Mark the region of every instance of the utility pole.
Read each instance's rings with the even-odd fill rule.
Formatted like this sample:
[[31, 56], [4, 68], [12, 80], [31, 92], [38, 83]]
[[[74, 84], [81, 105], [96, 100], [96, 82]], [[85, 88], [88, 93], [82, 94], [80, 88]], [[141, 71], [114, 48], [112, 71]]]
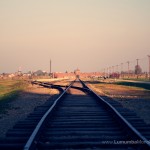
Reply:
[[121, 63], [121, 74], [120, 72], [122, 78], [123, 76], [123, 63]]
[[127, 61], [128, 67], [128, 79], [129, 77], [129, 63], [131, 62]]
[[137, 80], [138, 78], [138, 72], [139, 68], [138, 63], [139, 59], [135, 59], [137, 60]]
[[114, 66], [112, 66], [112, 78], [114, 78]]
[[109, 77], [111, 77], [111, 67], [109, 67]]
[[149, 81], [150, 79], [150, 55], [148, 55], [149, 63]]
[[51, 58], [50, 60], [50, 77], [51, 75]]
[[118, 73], [118, 65], [116, 65], [116, 73]]
[[107, 69], [107, 77], [109, 77], [109, 66]]
[[112, 73], [114, 73], [114, 66], [112, 66]]
[[104, 69], [104, 78], [105, 76], [105, 67]]

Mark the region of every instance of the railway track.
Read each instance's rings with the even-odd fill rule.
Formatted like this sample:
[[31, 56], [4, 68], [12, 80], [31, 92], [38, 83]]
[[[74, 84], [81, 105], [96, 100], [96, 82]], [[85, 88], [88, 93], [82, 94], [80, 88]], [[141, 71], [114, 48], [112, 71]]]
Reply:
[[75, 149], [92, 149], [123, 150], [127, 149], [132, 150], [146, 150], [150, 149], [150, 144], [147, 139], [150, 139], [150, 127], [145, 125], [143, 121], [139, 118], [132, 112], [123, 108], [117, 103], [107, 97], [100, 97], [90, 89], [80, 80], [73, 82], [63, 90], [59, 85], [55, 86], [48, 83], [44, 83], [36, 82], [33, 84], [38, 84], [45, 87], [52, 88], [58, 88], [62, 93], [57, 99], [53, 101], [49, 101], [43, 106], [39, 107], [24, 121], [20, 121], [12, 130], [8, 131], [7, 137], [5, 140], [1, 140], [0, 149], [15, 149], [31, 150], [66, 149], [70, 150]]

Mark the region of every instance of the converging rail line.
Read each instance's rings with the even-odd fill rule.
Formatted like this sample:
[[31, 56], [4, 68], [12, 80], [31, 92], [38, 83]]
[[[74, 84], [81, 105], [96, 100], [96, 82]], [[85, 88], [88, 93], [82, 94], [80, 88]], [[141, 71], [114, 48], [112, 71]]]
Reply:
[[[84, 82], [79, 79], [73, 82], [63, 90], [59, 85], [56, 86], [48, 83], [34, 82], [34, 84], [38, 84], [45, 87], [52, 88], [58, 88], [62, 92], [60, 96], [50, 105], [46, 105], [40, 108], [37, 113], [33, 113], [29, 118], [30, 122], [22, 122], [22, 127], [20, 122], [18, 126], [14, 127], [13, 131], [8, 132], [9, 140], [15, 142], [7, 146], [7, 144], [0, 144], [0, 149], [6, 149], [41, 150], [46, 150], [63, 149], [67, 150], [80, 149], [88, 149], [126, 150], [146, 150], [150, 149], [150, 144], [148, 140], [150, 136], [148, 132], [150, 128], [143, 123], [141, 119], [137, 118], [134, 113], [132, 113], [122, 108], [117, 104], [112, 101], [108, 102], [109, 100], [105, 101], [106, 97], [101, 97], [92, 91]], [[18, 144], [16, 139], [11, 136], [18, 137], [22, 135], [24, 135]], [[23, 130], [27, 128], [29, 130]]]

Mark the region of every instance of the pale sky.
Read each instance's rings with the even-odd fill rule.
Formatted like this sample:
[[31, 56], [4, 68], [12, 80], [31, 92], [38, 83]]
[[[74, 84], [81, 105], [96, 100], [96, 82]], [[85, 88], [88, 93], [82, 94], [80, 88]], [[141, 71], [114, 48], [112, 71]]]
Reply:
[[126, 61], [144, 57], [150, 54], [150, 0], [0, 0], [0, 73], [5, 72], [16, 72], [20, 66], [23, 72], [31, 70], [33, 71], [39, 69], [49, 71], [49, 60], [52, 59], [52, 71], [64, 72], [66, 70], [70, 72], [77, 68], [84, 72], [99, 71], [103, 68], [119, 64]]

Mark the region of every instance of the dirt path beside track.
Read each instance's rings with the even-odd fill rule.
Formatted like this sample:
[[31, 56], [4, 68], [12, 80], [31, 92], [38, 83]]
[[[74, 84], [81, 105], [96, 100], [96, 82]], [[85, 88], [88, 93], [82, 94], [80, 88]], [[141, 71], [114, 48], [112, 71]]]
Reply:
[[150, 115], [149, 117], [150, 111], [150, 90], [146, 90], [141, 88], [132, 87], [128, 86], [117, 85], [113, 84], [105, 84], [103, 83], [93, 84], [92, 83], [88, 85], [94, 90], [101, 95], [106, 95], [112, 98], [122, 104], [123, 106], [124, 107], [134, 111], [137, 115], [145, 121], [145, 123], [150, 124]]
[[13, 127], [15, 124], [17, 122], [24, 119], [33, 111], [36, 106], [39, 106], [45, 103], [50, 97], [54, 98], [53, 94], [54, 95], [59, 93], [58, 90], [54, 89], [49, 89], [45, 88], [35, 85], [29, 85], [25, 91], [21, 92], [17, 98], [11, 102], [9, 103], [9, 107], [4, 114], [0, 114], [0, 138], [4, 138], [7, 131], [7, 130], [13, 128]]

